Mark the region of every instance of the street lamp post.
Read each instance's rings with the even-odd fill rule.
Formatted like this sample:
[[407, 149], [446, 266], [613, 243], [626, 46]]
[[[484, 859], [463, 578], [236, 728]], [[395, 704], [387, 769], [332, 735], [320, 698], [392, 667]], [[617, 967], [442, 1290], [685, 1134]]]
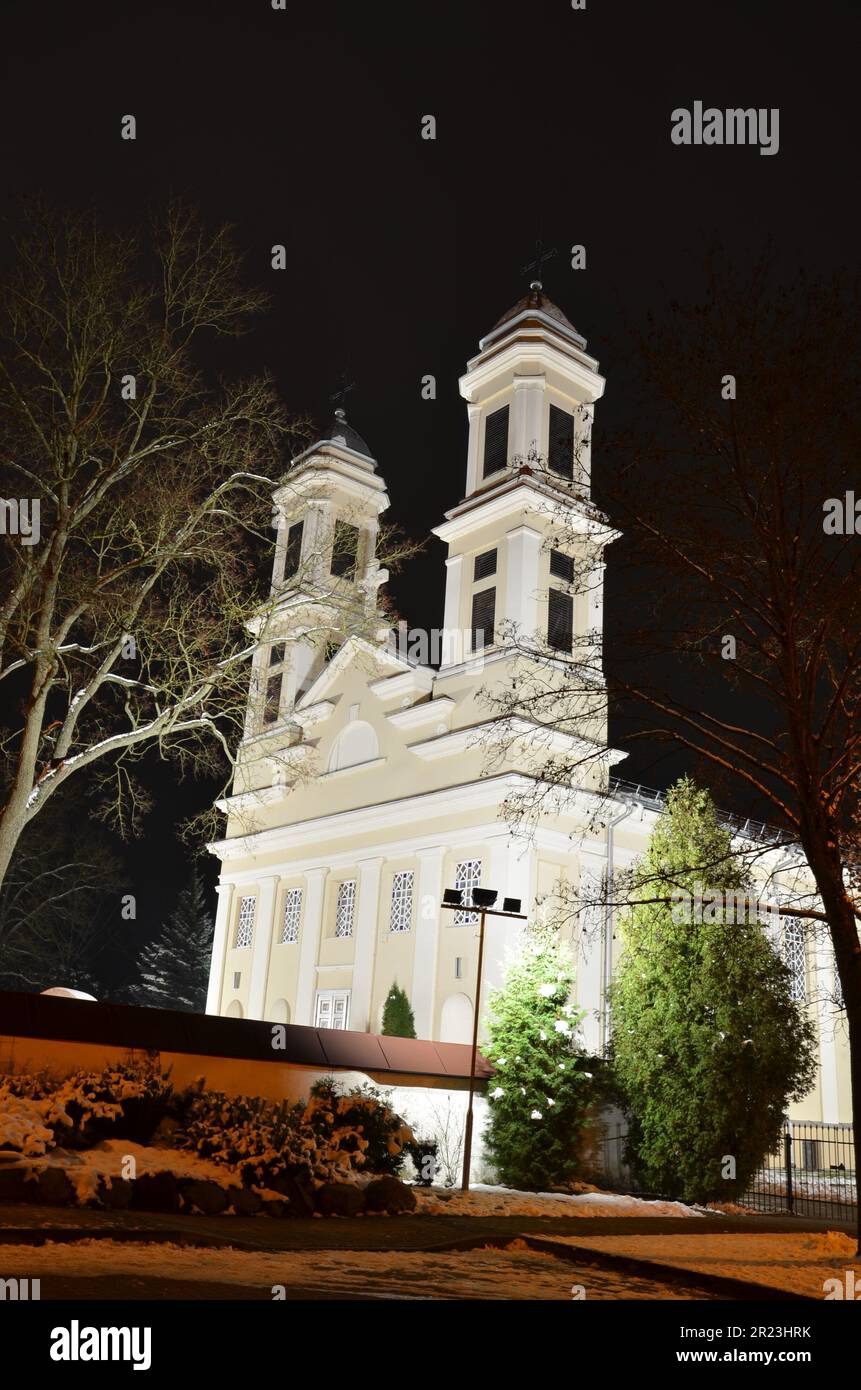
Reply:
[[475, 996], [467, 1113], [464, 1140], [464, 1157], [461, 1189], [468, 1192], [472, 1149], [475, 1081], [485, 929], [485, 918], [491, 916], [526, 921], [526, 915], [520, 912], [521, 899], [503, 898], [503, 910], [494, 910], [493, 905], [498, 895], [497, 891], [478, 887], [471, 889], [470, 902], [464, 903], [464, 889], [446, 889], [441, 907], [448, 910], [478, 910], [480, 924], [477, 974]]

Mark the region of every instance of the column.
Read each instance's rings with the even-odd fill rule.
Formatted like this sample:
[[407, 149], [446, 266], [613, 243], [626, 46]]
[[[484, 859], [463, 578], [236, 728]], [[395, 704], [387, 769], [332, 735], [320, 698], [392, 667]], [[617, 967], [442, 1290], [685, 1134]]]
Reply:
[[475, 403], [467, 403], [467, 410], [469, 428], [467, 458], [467, 475], [466, 496], [468, 496], [480, 486], [481, 482], [479, 458], [479, 446], [481, 407]]
[[[490, 993], [502, 985], [507, 954], [515, 947], [525, 924], [488, 916], [485, 925], [485, 942], [483, 975], [481, 987], [481, 999], [482, 1033]], [[482, 875], [482, 886], [497, 890], [498, 895], [493, 909], [502, 911], [504, 897], [516, 894], [522, 881], [522, 866], [518, 866], [518, 882], [516, 890], [510, 886], [517, 854], [525, 848], [505, 834], [490, 841], [490, 859]]]
[[464, 659], [465, 652], [461, 616], [462, 607], [461, 600], [463, 556], [457, 555], [446, 558], [446, 582], [444, 616], [443, 666], [452, 665]]
[[833, 1002], [835, 973], [836, 968], [830, 938], [814, 933], [814, 953], [820, 1074], [821, 1108], [822, 1120], [827, 1123], [836, 1123], [840, 1120], [837, 1075], [836, 1010]]
[[313, 1026], [317, 976], [324, 902], [325, 879], [328, 873], [328, 868], [314, 868], [305, 872], [305, 899], [301, 939], [294, 1023]]
[[438, 964], [438, 950], [440, 927], [440, 904], [442, 897], [445, 847], [438, 846], [418, 852], [419, 869], [417, 890], [416, 935], [410, 1000], [414, 1013], [417, 1037], [427, 1039], [433, 1038], [433, 1022]]
[[235, 885], [231, 882], [222, 882], [217, 886], [218, 902], [214, 930], [206, 1008], [206, 1014], [217, 1014], [220, 1009], [227, 942]]
[[249, 1018], [264, 1019], [265, 1000], [277, 897], [277, 892], [280, 876], [275, 875], [260, 878], [257, 898], [247, 1014]]
[[504, 612], [501, 616], [517, 625], [518, 633], [527, 638], [534, 637], [539, 631], [540, 625], [539, 602], [539, 583], [540, 555], [542, 539], [540, 533], [527, 526], [520, 526], [506, 534], [506, 583]]
[[[587, 1013], [582, 1024], [582, 1034], [587, 1052], [596, 1056], [601, 1055], [603, 1050], [602, 1026], [604, 1002], [603, 967], [604, 955], [604, 938], [600, 909], [581, 909], [578, 918], [575, 967], [577, 1004]], [[580, 850], [580, 883], [584, 892], [593, 895], [598, 891], [606, 866], [606, 853]]]
[[375, 959], [376, 932], [379, 915], [379, 897], [382, 857], [359, 860], [358, 899], [356, 917], [355, 949], [350, 1014], [350, 1029], [356, 1031], [368, 1031], [370, 1027], [370, 1012]]
[[512, 414], [509, 437], [509, 457], [516, 456], [526, 458], [532, 448], [540, 454], [546, 451], [544, 444], [543, 413], [545, 382], [544, 376], [525, 376], [515, 375]]
[[592, 567], [588, 577], [589, 593], [587, 608], [587, 631], [595, 634], [595, 641], [589, 645], [587, 661], [595, 672], [602, 670], [604, 585], [606, 564], [601, 560]]
[[286, 557], [286, 545], [288, 530], [288, 525], [282, 513], [278, 511], [273, 518], [273, 526], [277, 531], [273, 565], [272, 592], [275, 593], [283, 583]]

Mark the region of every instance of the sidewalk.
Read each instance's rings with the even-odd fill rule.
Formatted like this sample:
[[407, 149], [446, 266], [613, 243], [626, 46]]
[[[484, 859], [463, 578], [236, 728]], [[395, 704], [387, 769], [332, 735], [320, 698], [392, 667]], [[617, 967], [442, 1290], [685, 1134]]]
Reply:
[[654, 1218], [632, 1217], [421, 1216], [281, 1219], [265, 1217], [203, 1216], [10, 1204], [0, 1204], [0, 1244], [38, 1244], [48, 1240], [63, 1242], [99, 1238], [143, 1242], [163, 1241], [261, 1251], [350, 1250], [438, 1251], [513, 1240], [525, 1235], [568, 1237], [573, 1245], [592, 1236], [696, 1236], [728, 1233], [789, 1234], [851, 1228], [812, 1218], [752, 1216], [748, 1217]]

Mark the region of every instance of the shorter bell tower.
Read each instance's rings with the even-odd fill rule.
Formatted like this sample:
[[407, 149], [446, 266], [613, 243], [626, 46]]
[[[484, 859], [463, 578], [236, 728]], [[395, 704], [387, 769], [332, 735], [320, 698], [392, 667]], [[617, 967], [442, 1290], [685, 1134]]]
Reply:
[[381, 629], [378, 590], [389, 578], [376, 556], [380, 514], [390, 505], [385, 485], [366, 442], [348, 422], [343, 408], [338, 408], [324, 436], [297, 456], [273, 496], [273, 522], [277, 533], [270, 599], [265, 614], [251, 625], [262, 640], [254, 658], [245, 738], [283, 726], [325, 665], [349, 634], [375, 635]]

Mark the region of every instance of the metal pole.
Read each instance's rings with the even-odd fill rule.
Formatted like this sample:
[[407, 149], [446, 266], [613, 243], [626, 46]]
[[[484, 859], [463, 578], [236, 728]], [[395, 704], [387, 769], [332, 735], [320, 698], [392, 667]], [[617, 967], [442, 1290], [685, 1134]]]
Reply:
[[792, 1152], [792, 1128], [788, 1126], [784, 1134], [784, 1152], [786, 1187], [786, 1197], [787, 1209], [791, 1214], [794, 1210], [793, 1177]]
[[473, 1112], [480, 1004], [485, 924], [486, 911], [482, 909], [480, 913], [480, 922], [479, 945], [471, 1057], [469, 1093], [464, 1142], [464, 1157], [462, 1181], [462, 1191], [468, 1191], [471, 1160], [473, 1129]]

